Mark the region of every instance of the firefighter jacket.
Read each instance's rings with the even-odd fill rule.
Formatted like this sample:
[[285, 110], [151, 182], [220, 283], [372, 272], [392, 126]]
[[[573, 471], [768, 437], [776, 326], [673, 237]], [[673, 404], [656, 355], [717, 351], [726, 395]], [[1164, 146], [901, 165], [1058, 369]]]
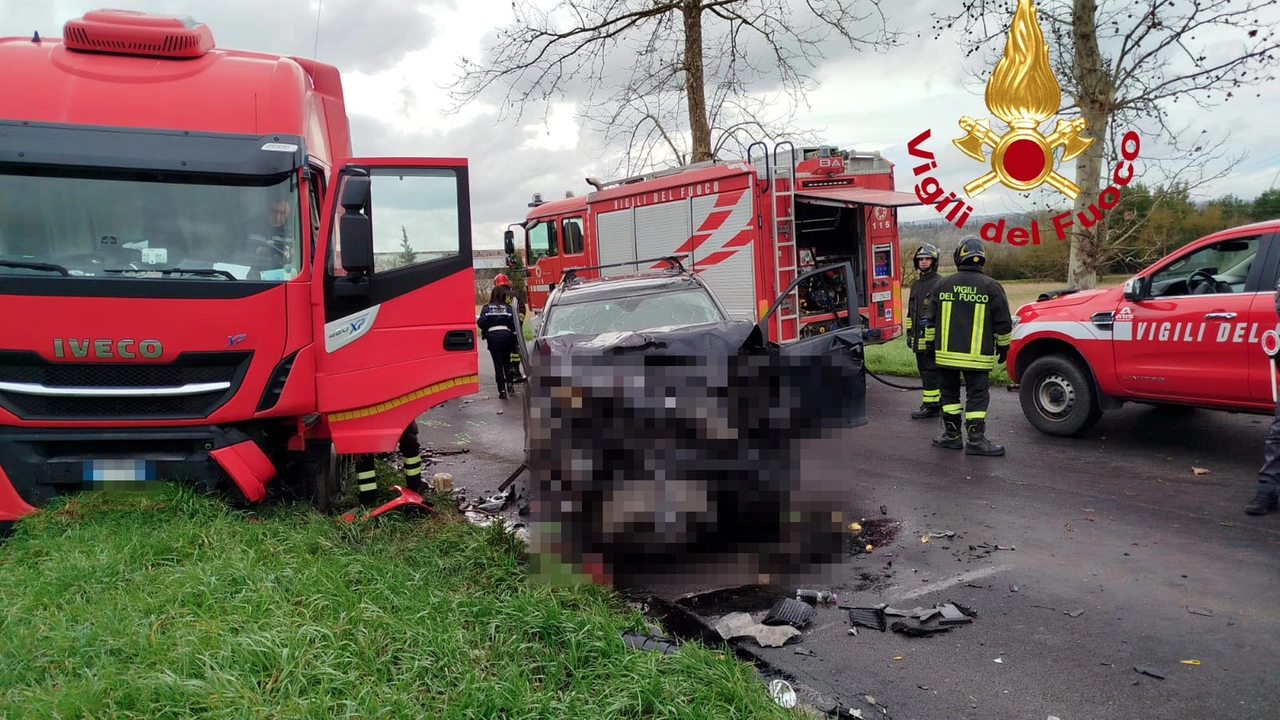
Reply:
[[909, 348], [917, 354], [934, 350], [936, 346], [935, 336], [936, 322], [933, 317], [934, 295], [940, 277], [935, 270], [920, 276], [910, 287], [907, 316], [905, 322], [906, 340]]
[[486, 339], [491, 331], [503, 332], [508, 331], [512, 333], [518, 332], [516, 321], [510, 305], [499, 302], [486, 304], [482, 309], [478, 318], [477, 324], [481, 331], [482, 339]]
[[965, 370], [989, 370], [995, 367], [1001, 349], [1006, 351], [1011, 341], [1012, 319], [1006, 295], [1000, 283], [984, 273], [980, 267], [971, 265], [960, 268], [956, 273], [940, 280], [935, 290], [934, 314], [937, 318], [935, 357], [937, 366]]

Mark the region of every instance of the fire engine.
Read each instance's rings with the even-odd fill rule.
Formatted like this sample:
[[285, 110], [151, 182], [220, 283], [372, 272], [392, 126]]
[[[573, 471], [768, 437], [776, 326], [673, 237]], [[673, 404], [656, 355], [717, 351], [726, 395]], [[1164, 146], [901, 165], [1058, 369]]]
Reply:
[[1092, 290], [1049, 293], [1015, 311], [1013, 337], [1006, 365], [1009, 376], [1018, 385], [1023, 413], [1040, 432], [1056, 436], [1074, 436], [1095, 425], [1104, 412], [1128, 402], [1170, 406], [1186, 406], [1271, 415], [1276, 405], [1276, 372], [1271, 357], [1280, 345], [1275, 300], [1280, 254], [1280, 223], [1279, 219], [1224, 230], [1198, 239], [1159, 260], [1119, 286]]
[[[896, 208], [923, 204], [914, 193], [894, 192], [893, 164], [876, 152], [860, 153], [828, 147], [797, 148], [784, 140], [770, 153], [765, 143], [752, 144], [746, 161], [708, 162], [607, 182], [588, 180], [596, 190], [585, 196], [542, 203], [537, 196], [524, 223], [529, 305], [537, 310], [566, 268], [626, 263], [652, 257], [686, 256], [690, 268], [704, 278], [735, 319], [758, 321], [769, 304], [799, 275], [814, 267], [850, 261], [856, 270], [856, 287], [849, 290], [838, 276], [800, 284], [769, 326], [771, 338], [783, 343], [830, 329], [843, 293], [855, 291], [868, 344], [888, 341], [902, 335], [901, 282]], [[514, 230], [506, 231], [507, 254], [515, 253]], [[635, 272], [623, 266], [610, 272]]]
[[62, 37], [0, 38], [0, 63], [7, 79], [0, 97], [0, 304], [11, 321], [0, 338], [0, 522], [10, 524], [58, 495], [85, 489], [175, 480], [228, 490], [243, 502], [262, 501], [273, 478], [294, 481], [325, 510], [340, 487], [343, 456], [392, 450], [405, 427], [431, 406], [478, 390], [467, 161], [447, 158], [354, 158], [338, 68], [309, 59], [218, 48], [210, 28], [189, 18], [98, 10], [64, 23]]

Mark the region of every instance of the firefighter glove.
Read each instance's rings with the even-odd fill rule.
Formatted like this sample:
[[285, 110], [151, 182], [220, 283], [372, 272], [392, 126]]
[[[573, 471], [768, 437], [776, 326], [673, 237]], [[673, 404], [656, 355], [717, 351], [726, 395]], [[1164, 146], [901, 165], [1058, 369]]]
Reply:
[[999, 346], [997, 349], [997, 354], [998, 362], [1002, 364], [1006, 362], [1007, 355], [1008, 351], [1008, 346]]

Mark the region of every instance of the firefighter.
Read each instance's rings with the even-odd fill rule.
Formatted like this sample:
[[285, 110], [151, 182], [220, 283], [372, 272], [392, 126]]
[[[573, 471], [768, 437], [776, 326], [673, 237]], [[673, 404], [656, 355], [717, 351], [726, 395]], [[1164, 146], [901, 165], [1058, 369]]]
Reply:
[[[1245, 513], [1252, 515], [1262, 515], [1275, 510], [1280, 506], [1280, 494], [1277, 489], [1280, 484], [1280, 401], [1278, 401], [1273, 419], [1264, 442], [1264, 462], [1257, 476], [1257, 488], [1255, 496], [1244, 508]], [[1280, 282], [1276, 286], [1275, 307], [1278, 316], [1280, 316]], [[1273, 355], [1271, 360], [1280, 360]], [[1270, 372], [1276, 372], [1273, 367]]]
[[915, 356], [923, 387], [921, 408], [911, 414], [912, 419], [922, 419], [939, 417], [941, 413], [939, 377], [934, 357], [936, 323], [931, 312], [934, 291], [939, 280], [938, 267], [940, 252], [934, 245], [926, 243], [917, 249], [913, 258], [913, 263], [920, 276], [910, 287], [908, 314], [905, 321], [906, 341]]
[[[969, 455], [1002, 456], [1006, 449], [985, 438], [986, 414], [989, 402], [989, 374], [996, 364], [1005, 362], [1012, 332], [1012, 320], [1006, 295], [1000, 283], [983, 273], [986, 258], [983, 240], [971, 235], [960, 242], [952, 255], [958, 272], [939, 280], [934, 290], [934, 317], [938, 318], [934, 347], [935, 361], [939, 369], [943, 434], [932, 441], [934, 446], [951, 449], [964, 448]], [[960, 388], [962, 380], [966, 388], [966, 402], [962, 409], [960, 402]], [[962, 420], [967, 439], [962, 439]]]
[[[421, 451], [416, 418], [404, 431], [399, 440], [399, 450], [403, 458], [406, 488], [419, 493], [423, 490], [421, 479]], [[366, 506], [374, 504], [377, 494], [377, 489], [374, 454], [361, 454], [356, 460], [356, 468], [359, 499], [360, 504]]]
[[[502, 289], [501, 301], [509, 306], [514, 298], [518, 317], [518, 324], [516, 332], [522, 332], [526, 316], [526, 308], [523, 298], [511, 288], [509, 280], [506, 274], [501, 273], [495, 276], [494, 285], [495, 289]], [[521, 361], [518, 344], [513, 347], [509, 357], [507, 375], [510, 384], [522, 381], [520, 369]], [[509, 389], [514, 392], [514, 386]]]
[[495, 285], [488, 303], [483, 307], [477, 320], [477, 325], [481, 331], [481, 338], [485, 340], [494, 365], [496, 381], [498, 385], [500, 399], [506, 399], [514, 381], [513, 369], [510, 364], [513, 352], [518, 359], [516, 331], [518, 332], [516, 320], [511, 307], [505, 302], [502, 286]]

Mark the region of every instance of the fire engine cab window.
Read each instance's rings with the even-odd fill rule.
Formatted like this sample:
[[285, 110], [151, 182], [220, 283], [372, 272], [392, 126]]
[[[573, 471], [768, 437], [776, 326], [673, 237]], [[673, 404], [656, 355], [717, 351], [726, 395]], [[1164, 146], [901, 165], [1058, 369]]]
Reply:
[[558, 254], [556, 226], [556, 222], [552, 220], [540, 222], [528, 230], [528, 264], [534, 264], [540, 257], [554, 256]]
[[461, 252], [460, 225], [458, 213], [458, 177], [451, 169], [423, 169], [408, 171], [395, 170], [395, 174], [380, 174], [378, 169], [371, 170], [371, 196], [376, 273], [413, 265], [419, 265], [457, 255]]
[[[165, 277], [154, 271], [176, 268], [203, 271], [197, 274], [172, 273], [166, 277], [193, 282], [224, 282], [233, 280], [288, 280], [299, 274], [302, 258], [299, 187], [293, 175], [249, 179], [147, 172], [74, 174], [63, 169], [47, 168], [24, 174], [0, 171], [0, 259], [10, 263], [0, 267], [3, 274], [44, 274], [127, 279]], [[18, 262], [29, 267], [11, 267]]]
[[1175, 261], [1152, 276], [1149, 294], [1153, 297], [1234, 293], [1244, 292], [1245, 284], [1259, 247], [1259, 237], [1249, 237], [1219, 242], [1191, 253]]
[[583, 219], [579, 217], [573, 217], [563, 219], [563, 235], [564, 253], [567, 255], [574, 255], [581, 254], [584, 249]]

